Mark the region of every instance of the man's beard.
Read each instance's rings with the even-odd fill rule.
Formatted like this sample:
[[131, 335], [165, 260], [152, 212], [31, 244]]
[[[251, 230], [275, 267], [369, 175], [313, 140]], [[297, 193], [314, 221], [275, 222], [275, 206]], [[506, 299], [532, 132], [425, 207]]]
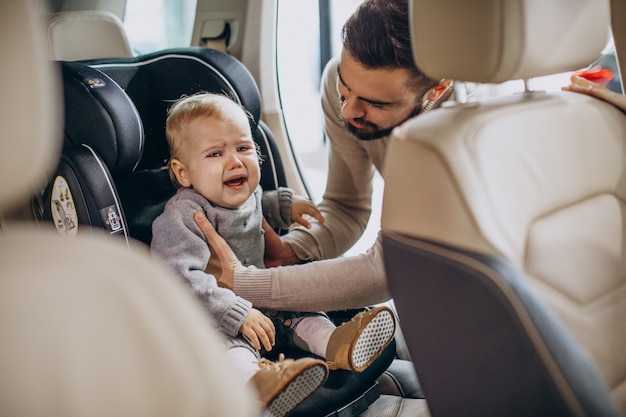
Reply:
[[349, 123], [341, 114], [339, 116], [347, 130], [359, 140], [367, 141], [380, 139], [389, 136], [395, 127], [397, 127], [411, 118], [418, 115], [421, 111], [421, 106], [417, 106], [408, 117], [392, 127], [382, 129], [378, 127], [378, 125], [368, 122], [362, 119], [355, 119], [355, 121], [364, 125], [369, 129], [358, 128]]

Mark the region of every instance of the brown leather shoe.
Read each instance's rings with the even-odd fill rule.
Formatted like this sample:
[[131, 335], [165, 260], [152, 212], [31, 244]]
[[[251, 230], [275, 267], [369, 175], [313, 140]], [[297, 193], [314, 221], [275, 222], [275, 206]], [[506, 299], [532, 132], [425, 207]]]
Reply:
[[370, 310], [359, 313], [349, 321], [341, 325], [332, 333], [327, 347], [326, 360], [330, 370], [342, 369], [360, 372], [366, 369], [381, 353], [394, 337], [396, 324], [394, 315], [390, 308], [381, 306]]
[[290, 359], [285, 359], [283, 354], [280, 354], [278, 362], [273, 362], [263, 358], [259, 362], [259, 371], [252, 377], [251, 381], [258, 391], [262, 406], [265, 410], [263, 416], [276, 417], [282, 417], [287, 415], [322, 385], [327, 379], [329, 370], [325, 362], [321, 360], [312, 358]]

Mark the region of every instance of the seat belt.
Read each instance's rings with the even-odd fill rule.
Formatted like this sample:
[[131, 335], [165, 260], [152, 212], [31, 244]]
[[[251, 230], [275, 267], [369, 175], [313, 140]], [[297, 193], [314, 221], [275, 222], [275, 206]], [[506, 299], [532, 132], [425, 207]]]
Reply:
[[625, 92], [624, 86], [625, 86], [624, 76], [626, 76], [626, 0], [611, 0], [611, 23], [617, 63], [619, 69], [622, 92]]
[[205, 47], [217, 50], [224, 53], [228, 53], [227, 48], [227, 39], [228, 38], [225, 37], [221, 38], [203, 38], [202, 41], [202, 46]]

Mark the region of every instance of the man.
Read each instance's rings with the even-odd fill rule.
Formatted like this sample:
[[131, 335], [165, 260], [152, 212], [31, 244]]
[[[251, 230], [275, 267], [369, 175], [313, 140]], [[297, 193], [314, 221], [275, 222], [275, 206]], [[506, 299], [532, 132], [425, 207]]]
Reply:
[[[407, 0], [366, 0], [346, 22], [342, 30], [343, 49], [340, 58], [329, 62], [322, 77], [322, 104], [325, 120], [325, 129], [330, 145], [328, 183], [319, 209], [325, 219], [324, 225], [314, 221], [311, 229], [295, 228], [281, 239], [268, 233], [267, 252], [271, 258], [267, 265], [291, 265], [263, 270], [243, 268], [200, 213], [195, 218], [222, 263], [223, 274], [219, 281], [258, 307], [302, 311], [323, 311], [356, 308], [390, 300], [386, 282], [380, 237], [366, 253], [352, 257], [337, 258], [353, 245], [363, 232], [370, 217], [374, 170], [384, 173], [384, 161], [392, 129], [420, 112], [425, 99], [435, 100], [446, 90], [438, 87], [439, 83], [426, 77], [414, 64], [411, 48]], [[299, 261], [318, 261], [292, 266]]]

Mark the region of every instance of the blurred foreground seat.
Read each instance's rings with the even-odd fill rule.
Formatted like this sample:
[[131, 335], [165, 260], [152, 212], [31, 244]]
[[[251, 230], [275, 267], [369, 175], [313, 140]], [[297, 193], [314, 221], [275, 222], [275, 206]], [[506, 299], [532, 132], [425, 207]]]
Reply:
[[[527, 89], [524, 93], [450, 105], [412, 119], [397, 130], [387, 158], [382, 223], [384, 251], [389, 284], [414, 365], [433, 416], [615, 416], [626, 412], [626, 215], [626, 116], [608, 103], [583, 95], [567, 92], [549, 93]], [[594, 62], [606, 44], [609, 25], [609, 0], [550, 1], [524, 0], [438, 1], [412, 0], [413, 47], [417, 65], [429, 76], [478, 83], [496, 83], [578, 70]]]
[[[195, 300], [177, 280], [165, 272], [166, 268], [151, 259], [145, 248], [128, 247], [98, 232], [70, 239], [61, 238], [55, 229], [3, 222], [0, 236], [0, 415], [61, 416], [258, 416], [253, 395], [241, 387], [224, 355], [220, 337]], [[46, 55], [42, 23], [36, 18], [31, 1], [2, 1], [0, 6], [0, 52], [7, 58], [1, 62], [0, 97], [0, 215], [27, 201], [46, 182], [60, 155], [61, 120], [57, 111], [61, 106], [59, 80]]]

